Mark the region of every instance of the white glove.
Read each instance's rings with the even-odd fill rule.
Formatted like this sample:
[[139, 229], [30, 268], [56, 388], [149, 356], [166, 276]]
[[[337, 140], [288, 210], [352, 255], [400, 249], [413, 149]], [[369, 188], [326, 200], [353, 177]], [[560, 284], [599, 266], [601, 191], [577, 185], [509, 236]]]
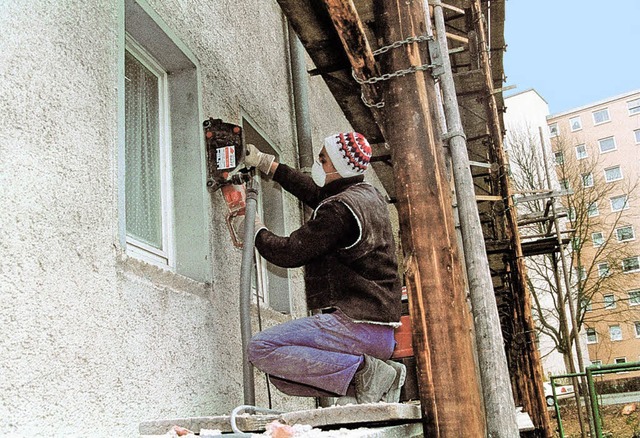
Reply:
[[246, 168], [254, 167], [268, 176], [269, 172], [270, 174], [271, 166], [275, 159], [274, 155], [267, 154], [262, 152], [256, 148], [253, 144], [247, 144], [246, 156], [244, 162]]

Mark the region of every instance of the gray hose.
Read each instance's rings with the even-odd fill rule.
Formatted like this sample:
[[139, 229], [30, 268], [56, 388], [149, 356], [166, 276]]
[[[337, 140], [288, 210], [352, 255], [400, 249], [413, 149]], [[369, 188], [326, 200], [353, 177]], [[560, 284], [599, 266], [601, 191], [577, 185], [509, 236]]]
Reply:
[[240, 309], [241, 333], [243, 356], [243, 378], [244, 400], [245, 405], [255, 405], [255, 389], [253, 367], [248, 359], [247, 348], [252, 335], [251, 324], [251, 303], [252, 293], [251, 286], [254, 251], [254, 244], [255, 222], [258, 193], [258, 185], [253, 177], [246, 184], [246, 199], [244, 231], [240, 286]]

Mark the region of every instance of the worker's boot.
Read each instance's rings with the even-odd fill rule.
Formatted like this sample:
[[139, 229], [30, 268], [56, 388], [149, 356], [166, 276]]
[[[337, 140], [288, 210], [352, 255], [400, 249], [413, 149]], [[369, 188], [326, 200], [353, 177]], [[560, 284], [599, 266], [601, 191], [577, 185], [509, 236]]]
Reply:
[[355, 374], [354, 380], [357, 403], [361, 404], [368, 403], [376, 403], [382, 401], [385, 395], [391, 388], [397, 376], [395, 368], [381, 360], [364, 354], [364, 364], [362, 369]]
[[388, 359], [385, 363], [393, 367], [396, 372], [396, 377], [391, 387], [388, 391], [383, 400], [388, 403], [398, 403], [400, 399], [401, 388], [404, 384], [406, 377], [406, 367], [404, 364], [396, 362]]

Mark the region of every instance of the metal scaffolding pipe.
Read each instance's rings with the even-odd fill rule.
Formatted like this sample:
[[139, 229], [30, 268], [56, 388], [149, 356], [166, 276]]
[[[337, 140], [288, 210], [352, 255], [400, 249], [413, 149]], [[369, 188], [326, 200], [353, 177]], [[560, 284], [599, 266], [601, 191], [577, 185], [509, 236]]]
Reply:
[[310, 173], [314, 157], [312, 146], [312, 138], [307, 81], [306, 82], [307, 75], [304, 50], [303, 46], [292, 27], [290, 23], [288, 23], [290, 60], [291, 68], [296, 131], [300, 169], [305, 173]]
[[444, 72], [440, 78], [451, 155], [466, 267], [471, 301], [474, 318], [479, 366], [489, 436], [496, 437], [511, 438], [519, 435], [516, 413], [498, 310], [493, 287], [482, 229], [475, 196], [473, 179], [470, 168], [466, 140], [459, 111], [456, 92], [449, 58], [443, 7], [441, 1], [432, 1], [437, 40], [439, 44], [440, 56], [435, 62], [442, 63]]

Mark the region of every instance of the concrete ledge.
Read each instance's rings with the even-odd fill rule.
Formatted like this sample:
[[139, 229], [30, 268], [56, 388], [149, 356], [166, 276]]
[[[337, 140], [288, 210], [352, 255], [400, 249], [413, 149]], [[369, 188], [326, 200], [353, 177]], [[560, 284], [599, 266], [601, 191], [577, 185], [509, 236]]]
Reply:
[[[201, 429], [219, 430], [226, 433], [232, 432], [230, 420], [230, 415], [224, 416], [190, 417], [155, 420], [141, 422], [139, 426], [139, 433], [142, 435], [165, 435], [175, 424], [190, 430], [195, 433], [199, 433]], [[260, 432], [265, 431], [265, 426], [272, 421], [280, 419], [280, 415], [251, 415], [243, 414], [236, 417], [236, 423], [239, 429], [249, 432]]]
[[310, 425], [314, 427], [333, 426], [337, 426], [349, 424], [365, 424], [391, 422], [408, 422], [419, 421], [421, 417], [420, 409], [417, 405], [396, 403], [373, 403], [375, 404], [335, 406], [326, 408], [322, 408], [290, 412], [282, 414], [281, 418], [283, 422], [290, 425], [299, 424]]
[[[236, 424], [240, 430], [248, 432], [264, 432], [267, 424], [275, 420], [291, 425], [307, 425], [317, 428], [331, 427], [336, 429], [342, 426], [369, 427], [393, 423], [415, 423], [420, 421], [421, 415], [419, 405], [395, 403], [377, 403], [373, 404], [338, 406], [290, 412], [281, 414], [257, 415], [241, 414], [236, 417]], [[175, 425], [181, 426], [195, 433], [199, 433], [201, 429], [217, 429], [225, 433], [232, 432], [229, 415], [221, 416], [190, 417], [154, 420], [140, 422], [139, 431], [141, 435], [153, 436], [164, 435]], [[411, 424], [403, 424], [402, 426], [414, 426]], [[396, 435], [399, 437], [415, 435]], [[375, 437], [379, 435], [362, 435]], [[423, 429], [419, 424], [420, 433]], [[394, 435], [380, 435], [385, 437]], [[385, 426], [377, 429], [386, 429]]]

